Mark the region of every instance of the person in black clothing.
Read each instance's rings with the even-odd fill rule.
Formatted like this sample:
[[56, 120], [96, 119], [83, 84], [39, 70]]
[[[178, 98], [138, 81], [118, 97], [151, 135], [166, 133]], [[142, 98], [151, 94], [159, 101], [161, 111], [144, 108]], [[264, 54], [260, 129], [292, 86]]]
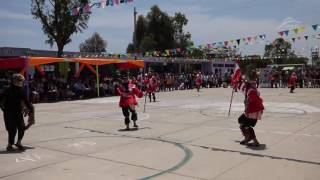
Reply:
[[[13, 151], [14, 149], [13, 147], [17, 130], [18, 132], [18, 140], [15, 146], [20, 150], [26, 149], [22, 146], [21, 142], [24, 135], [25, 130], [31, 126], [34, 122], [34, 108], [28, 99], [26, 94], [23, 89], [24, 79], [23, 75], [18, 74], [14, 74], [12, 77], [11, 86], [7, 88], [4, 92], [0, 97], [0, 105], [3, 112], [6, 130], [8, 131], [8, 142], [7, 151]], [[23, 115], [29, 115], [28, 124], [29, 125], [25, 126]]]

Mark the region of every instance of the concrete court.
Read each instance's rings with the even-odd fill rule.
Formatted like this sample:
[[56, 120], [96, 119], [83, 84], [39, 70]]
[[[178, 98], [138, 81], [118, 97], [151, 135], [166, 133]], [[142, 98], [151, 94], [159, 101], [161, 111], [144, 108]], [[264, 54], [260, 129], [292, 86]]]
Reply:
[[261, 93], [265, 102], [266, 110], [261, 121], [256, 126], [256, 132], [262, 146], [255, 149], [240, 145], [238, 141], [242, 139], [238, 126], [237, 119], [243, 109], [243, 94], [236, 92], [233, 103], [231, 117], [227, 118], [231, 89], [224, 89], [203, 89], [198, 94], [196, 90], [168, 92], [157, 94], [159, 102], [153, 103], [147, 103], [147, 113], [142, 112], [144, 99], [139, 99], [140, 105], [138, 112], [140, 130], [123, 131], [124, 126], [121, 110], [117, 105], [119, 97], [112, 97], [78, 101], [74, 101], [45, 104], [36, 104], [36, 125], [26, 132], [24, 143], [28, 148], [24, 153], [6, 153], [7, 135], [3, 124], [2, 113], [0, 123], [0, 179], [7, 180], [60, 180], [71, 179], [75, 180], [118, 179], [169, 179], [180, 180], [203, 179], [214, 180], [320, 180], [320, 89], [296, 89], [296, 93], [288, 94], [289, 89], [261, 89]]

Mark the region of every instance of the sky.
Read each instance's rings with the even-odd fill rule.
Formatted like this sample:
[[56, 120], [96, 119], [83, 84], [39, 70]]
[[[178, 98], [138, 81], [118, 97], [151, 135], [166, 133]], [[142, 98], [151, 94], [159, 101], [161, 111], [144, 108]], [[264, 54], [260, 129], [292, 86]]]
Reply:
[[[296, 26], [304, 25], [307, 29], [302, 35], [316, 35], [320, 34], [320, 30], [315, 32], [310, 26], [314, 24], [320, 24], [320, 1], [318, 0], [213, 0], [133, 0], [133, 3], [110, 7], [102, 8], [93, 8], [87, 29], [82, 33], [72, 35], [72, 42], [65, 46], [65, 50], [70, 51], [79, 51], [79, 44], [89, 37], [96, 31], [108, 42], [107, 51], [111, 53], [125, 53], [128, 43], [132, 41], [133, 27], [133, 10], [136, 6], [139, 15], [146, 15], [149, 11], [151, 6], [158, 5], [160, 9], [173, 16], [175, 12], [181, 12], [185, 14], [189, 21], [185, 29], [186, 32], [190, 32], [195, 45], [205, 44], [264, 34], [268, 35], [266, 41], [258, 44], [243, 46], [238, 50], [243, 54], [263, 54], [264, 45], [279, 36], [277, 32], [284, 30], [291, 29]], [[46, 37], [43, 32], [39, 20], [34, 19], [30, 13], [31, 5], [31, 0], [3, 0], [0, 9], [0, 47], [20, 47], [36, 49], [56, 50], [55, 46], [51, 47], [45, 43]], [[311, 48], [315, 48], [320, 45], [320, 39], [315, 38], [308, 41], [298, 41], [292, 46], [298, 55], [310, 56], [311, 52]], [[98, 2], [101, 0], [91, 0], [91, 2]]]

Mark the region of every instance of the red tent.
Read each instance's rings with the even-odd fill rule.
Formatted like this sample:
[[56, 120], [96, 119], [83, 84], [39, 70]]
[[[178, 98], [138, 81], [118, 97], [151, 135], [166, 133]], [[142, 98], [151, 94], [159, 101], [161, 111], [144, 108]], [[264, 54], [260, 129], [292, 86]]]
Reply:
[[25, 67], [25, 58], [21, 57], [0, 57], [0, 69], [21, 69]]

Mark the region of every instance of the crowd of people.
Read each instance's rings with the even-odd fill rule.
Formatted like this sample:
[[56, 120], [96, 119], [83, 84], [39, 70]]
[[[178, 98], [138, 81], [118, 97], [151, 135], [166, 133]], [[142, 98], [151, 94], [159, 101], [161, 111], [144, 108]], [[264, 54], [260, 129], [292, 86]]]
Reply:
[[[98, 93], [96, 79], [95, 75], [77, 78], [73, 76], [66, 78], [57, 74], [49, 73], [42, 76], [32, 77], [30, 76], [28, 80], [29, 91], [29, 96], [33, 103], [46, 102], [51, 102], [71, 100], [87, 99], [97, 97]], [[228, 72], [222, 75], [220, 74], [195, 72], [193, 73], [183, 73], [179, 74], [171, 73], [160, 73], [138, 74], [140, 75], [130, 77], [141, 91], [146, 91], [146, 80], [150, 80], [152, 76], [157, 84], [156, 91], [163, 91], [161, 92], [171, 91], [207, 88], [226, 88], [231, 86], [231, 82], [232, 72]], [[265, 87], [278, 88], [285, 88], [290, 87], [290, 79], [293, 72], [295, 72], [296, 76], [295, 87], [304, 88], [311, 88], [320, 87], [320, 68], [306, 68], [293, 71], [289, 71], [273, 69], [267, 73], [261, 73], [259, 77], [264, 79]], [[114, 96], [118, 95], [116, 89], [120, 83], [119, 77], [113, 76], [100, 77], [99, 88], [99, 93], [100, 97]], [[9, 84], [9, 78], [2, 78], [0, 81], [1, 87], [5, 84]]]
[[274, 88], [284, 88], [288, 87], [288, 83], [291, 75], [294, 71], [297, 77], [297, 87], [302, 88], [319, 88], [320, 86], [320, 68], [313, 68], [309, 67], [311, 68], [307, 68], [301, 69], [303, 68], [296, 69], [292, 71], [277, 69], [273, 69], [269, 72], [265, 74], [265, 80], [269, 83], [269, 87]]

